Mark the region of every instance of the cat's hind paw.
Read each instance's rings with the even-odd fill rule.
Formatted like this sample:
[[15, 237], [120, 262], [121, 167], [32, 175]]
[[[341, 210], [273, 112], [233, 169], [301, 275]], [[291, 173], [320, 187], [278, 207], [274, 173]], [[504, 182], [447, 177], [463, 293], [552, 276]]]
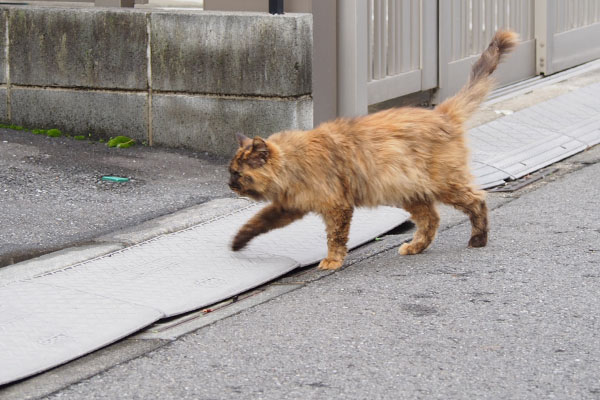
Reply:
[[421, 250], [417, 248], [413, 244], [409, 243], [403, 243], [399, 248], [398, 253], [401, 255], [412, 255], [420, 253], [422, 249]]
[[319, 263], [318, 269], [323, 270], [336, 270], [340, 268], [343, 264], [343, 260], [339, 260], [326, 258]]

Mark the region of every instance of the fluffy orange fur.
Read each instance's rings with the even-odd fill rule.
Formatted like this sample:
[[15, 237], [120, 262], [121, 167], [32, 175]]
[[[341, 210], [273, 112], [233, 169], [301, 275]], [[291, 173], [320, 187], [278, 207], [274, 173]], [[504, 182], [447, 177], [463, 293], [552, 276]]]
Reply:
[[326, 225], [328, 253], [318, 267], [322, 269], [336, 269], [342, 266], [347, 250], [346, 245], [353, 209], [358, 206], [374, 207], [380, 205], [401, 207], [410, 212], [417, 229], [412, 241], [401, 246], [398, 252], [403, 255], [420, 253], [429, 246], [438, 231], [439, 219], [435, 206], [436, 201], [449, 204], [465, 212], [470, 218], [472, 230], [469, 246], [481, 247], [487, 244], [488, 223], [485, 193], [475, 187], [469, 168], [464, 123], [486, 97], [494, 83], [489, 77], [501, 60], [517, 43], [516, 33], [500, 30], [472, 68], [470, 80], [461, 91], [432, 110], [416, 108], [396, 108], [353, 119], [342, 118], [321, 125], [311, 131], [287, 131], [274, 134], [265, 140], [260, 137], [252, 139], [238, 133], [239, 148], [230, 165], [230, 186], [237, 194], [271, 202], [242, 227], [233, 240], [232, 250], [242, 249], [253, 238], [272, 229], [283, 227], [311, 212], [320, 213]]

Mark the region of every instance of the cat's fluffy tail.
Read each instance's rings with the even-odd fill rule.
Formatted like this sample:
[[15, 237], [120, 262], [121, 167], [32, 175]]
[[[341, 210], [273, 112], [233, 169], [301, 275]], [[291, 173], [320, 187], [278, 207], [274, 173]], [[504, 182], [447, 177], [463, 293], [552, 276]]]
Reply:
[[518, 41], [518, 35], [511, 31], [501, 30], [496, 32], [490, 44], [477, 61], [473, 65], [468, 83], [453, 97], [449, 98], [436, 107], [437, 110], [447, 115], [456, 123], [462, 125], [477, 109], [487, 96], [493, 85], [493, 80], [489, 77], [495, 70], [505, 54], [513, 50]]

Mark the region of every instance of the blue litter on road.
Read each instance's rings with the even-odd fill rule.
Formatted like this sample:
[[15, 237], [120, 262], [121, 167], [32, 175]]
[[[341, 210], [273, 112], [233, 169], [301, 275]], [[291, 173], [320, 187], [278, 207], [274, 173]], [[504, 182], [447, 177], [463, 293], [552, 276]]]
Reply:
[[101, 180], [103, 181], [116, 182], [127, 182], [131, 179], [125, 177], [111, 176], [102, 176]]

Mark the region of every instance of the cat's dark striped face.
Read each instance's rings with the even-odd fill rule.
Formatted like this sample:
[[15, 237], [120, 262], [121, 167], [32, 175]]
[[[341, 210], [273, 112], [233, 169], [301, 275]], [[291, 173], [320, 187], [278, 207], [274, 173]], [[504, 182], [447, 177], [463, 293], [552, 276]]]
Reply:
[[229, 168], [230, 175], [229, 186], [233, 191], [242, 196], [246, 196], [256, 200], [264, 200], [264, 192], [268, 183], [263, 169], [269, 157], [269, 150], [264, 139], [258, 137], [251, 139], [241, 134], [237, 134], [237, 136], [240, 147], [231, 162]]

